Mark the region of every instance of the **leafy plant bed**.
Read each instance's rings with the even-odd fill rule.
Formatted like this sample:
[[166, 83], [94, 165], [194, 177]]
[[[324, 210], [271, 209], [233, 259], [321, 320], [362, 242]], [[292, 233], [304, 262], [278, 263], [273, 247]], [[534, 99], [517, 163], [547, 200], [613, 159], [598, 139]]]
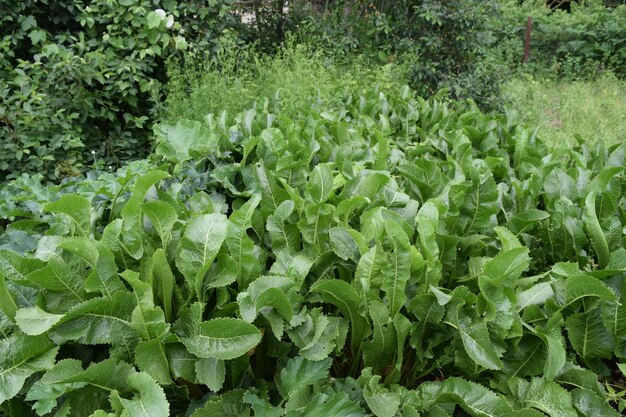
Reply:
[[0, 250], [0, 407], [6, 415], [103, 416], [420, 416], [619, 416], [620, 364], [626, 355], [625, 251], [625, 145], [551, 148], [509, 116], [486, 116], [470, 105], [447, 102], [440, 97], [419, 99], [408, 88], [384, 92], [373, 89], [344, 98], [342, 106], [324, 111], [304, 106], [296, 117], [268, 113], [266, 104], [237, 115], [209, 115], [204, 123], [186, 120], [158, 126], [155, 169], [117, 178], [106, 193], [69, 193], [43, 206], [43, 215], [20, 213], [23, 217], [7, 226], [7, 233], [25, 232], [36, 245]]

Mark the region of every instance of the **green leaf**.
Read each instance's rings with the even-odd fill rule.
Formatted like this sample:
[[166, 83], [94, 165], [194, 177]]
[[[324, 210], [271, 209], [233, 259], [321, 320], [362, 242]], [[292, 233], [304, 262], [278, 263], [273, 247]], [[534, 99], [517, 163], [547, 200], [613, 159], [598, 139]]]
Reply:
[[309, 417], [327, 417], [331, 416], [336, 417], [365, 417], [366, 413], [356, 404], [350, 399], [346, 393], [341, 392], [330, 395], [323, 393], [318, 394], [303, 411], [301, 415]]
[[159, 248], [154, 252], [152, 259], [152, 279], [153, 291], [164, 311], [166, 321], [171, 323], [173, 316], [172, 309], [173, 291], [175, 282], [175, 278], [173, 274], [163, 249]]
[[292, 319], [294, 312], [291, 303], [282, 289], [276, 288], [269, 288], [260, 294], [255, 300], [255, 305], [257, 312], [267, 309], [269, 306], [288, 322]]
[[351, 260], [357, 262], [360, 257], [360, 254], [358, 246], [352, 235], [344, 228], [340, 227], [330, 228], [329, 233], [330, 241], [334, 252], [343, 260]]
[[578, 354], [584, 358], [608, 358], [612, 357], [612, 352], [615, 345], [615, 340], [612, 334], [604, 326], [600, 310], [597, 308], [590, 311], [570, 315], [566, 321], [566, 327], [569, 339], [573, 347]]
[[157, 339], [164, 335], [169, 329], [169, 324], [165, 323], [164, 313], [161, 309], [154, 306], [154, 298], [151, 285], [144, 282], [139, 279], [139, 273], [128, 270], [120, 274], [130, 285], [133, 290], [133, 294], [136, 300], [136, 306], [133, 311], [131, 317], [131, 325], [136, 332], [145, 340]]
[[541, 305], [554, 296], [554, 291], [553, 291], [551, 282], [543, 282], [537, 284], [526, 290], [521, 292], [517, 295], [517, 304], [518, 312], [530, 306], [537, 305]]
[[84, 284], [85, 290], [89, 292], [99, 292], [105, 296], [111, 298], [116, 292], [123, 291], [125, 288], [118, 275], [118, 266], [116, 262], [114, 254], [106, 247], [99, 243], [96, 245], [98, 252], [98, 257], [95, 269], [90, 274]]
[[29, 36], [33, 45], [44, 42], [47, 38], [46, 32], [42, 30], [36, 29], [32, 31], [31, 31], [28, 36]]
[[50, 203], [44, 206], [44, 211], [56, 213], [61, 213], [69, 217], [72, 221], [80, 235], [84, 236], [88, 236], [91, 231], [91, 203], [84, 197], [74, 194], [63, 194], [56, 202]]
[[216, 261], [208, 271], [205, 280], [204, 289], [224, 287], [236, 281], [237, 277], [237, 265], [233, 258], [226, 254], [222, 254], [217, 257]]
[[13, 321], [15, 320], [15, 315], [19, 307], [16, 303], [8, 287], [3, 274], [0, 271], [0, 308], [9, 319]]
[[584, 275], [574, 276], [567, 279], [565, 287], [565, 303], [568, 305], [576, 301], [585, 297], [596, 297], [608, 301], [616, 301], [616, 295], [605, 285], [599, 280], [590, 276]]
[[537, 409], [545, 413], [551, 417], [572, 417], [577, 415], [572, 403], [572, 397], [567, 391], [554, 382], [544, 380], [540, 378], [534, 378], [529, 382], [520, 378], [513, 378], [507, 383], [513, 397], [523, 406]]
[[349, 284], [344, 281], [338, 280], [323, 280], [316, 283], [311, 287], [310, 291], [319, 293], [326, 302], [335, 305], [341, 312], [344, 317], [350, 320], [351, 326], [351, 349], [354, 356], [359, 349], [363, 340], [369, 332], [368, 320], [360, 313], [360, 300], [359, 295], [355, 289]]
[[43, 377], [42, 381], [46, 383], [86, 383], [103, 390], [110, 391], [128, 392], [128, 386], [127, 380], [130, 375], [135, 372], [134, 368], [127, 363], [118, 361], [113, 359], [106, 359], [100, 362], [93, 363], [85, 370], [82, 369], [79, 361], [71, 360], [60, 361], [56, 366]]
[[159, 201], [151, 201], [153, 202], [144, 203], [142, 206], [143, 213], [149, 218], [153, 228], [156, 230], [161, 240], [163, 248], [167, 248], [167, 245], [171, 237], [171, 230], [178, 220], [178, 216], [175, 208], [165, 202]]
[[63, 314], [52, 314], [45, 311], [36, 305], [35, 307], [24, 308], [17, 310], [15, 318], [17, 324], [24, 333], [28, 335], [34, 336], [42, 334], [48, 330], [60, 320], [63, 318]]
[[557, 377], [556, 380], [559, 384], [565, 387], [581, 388], [595, 393], [603, 397], [607, 394], [606, 393], [603, 387], [599, 382], [596, 373], [591, 370], [582, 368], [571, 364], [572, 363], [566, 363], [564, 367]]
[[618, 417], [621, 415], [605, 402], [605, 400], [596, 394], [590, 391], [582, 389], [574, 389], [571, 394], [572, 394], [573, 403], [576, 409], [583, 415], [587, 417]]
[[191, 289], [193, 289], [198, 297], [202, 297], [202, 289], [206, 273], [210, 268], [222, 245], [227, 236], [227, 231], [229, 227], [228, 219], [223, 214], [207, 214], [203, 215], [197, 215], [192, 218], [187, 225], [181, 243], [176, 264], [185, 277]]
[[320, 204], [326, 202], [332, 194], [334, 186], [333, 181], [333, 174], [331, 169], [326, 164], [317, 164], [311, 173], [307, 185], [307, 192], [314, 203]]
[[37, 372], [49, 369], [53, 367], [58, 348], [53, 346], [46, 336], [34, 336], [12, 335], [14, 336], [0, 340], [0, 404], [1, 404], [17, 395], [22, 388], [27, 379], [32, 375]]
[[559, 168], [554, 168], [546, 177], [544, 183], [544, 187], [546, 194], [551, 201], [563, 196], [572, 201], [576, 201], [578, 194], [576, 184], [572, 178], [569, 175]]
[[125, 231], [142, 225], [141, 210], [142, 204], [147, 193], [152, 186], [163, 179], [169, 177], [169, 174], [163, 171], [157, 170], [153, 170], [137, 178], [132, 192], [131, 196], [122, 210], [121, 213], [124, 223]]
[[154, 340], [140, 341], [135, 349], [135, 362], [140, 370], [146, 372], [160, 384], [166, 385], [172, 383], [172, 379], [170, 373], [170, 366], [166, 350], [166, 346], [159, 339], [152, 339]]
[[510, 288], [515, 287], [517, 280], [530, 265], [529, 249], [525, 247], [521, 247], [501, 252], [495, 257], [486, 263], [483, 268], [484, 275], [488, 277], [497, 285], [502, 285]]
[[[288, 219], [294, 211], [294, 204], [292, 200], [286, 200], [281, 203], [272, 214], [267, 217], [266, 226], [267, 230], [269, 233], [272, 243], [271, 247], [275, 252], [283, 248], [294, 250], [296, 250], [300, 247], [301, 239], [300, 232], [295, 224], [289, 224]], [[262, 199], [261, 204], [261, 208], [264, 204]]]
[[91, 239], [84, 237], [70, 237], [64, 239], [59, 243], [58, 247], [83, 259], [90, 267], [95, 269], [99, 253], [98, 248], [95, 243]]
[[502, 369], [503, 364], [495, 350], [493, 349], [487, 326], [484, 322], [479, 322], [468, 326], [462, 323], [458, 323], [458, 331], [465, 351], [472, 360], [479, 365], [492, 370], [498, 370]]
[[191, 417], [250, 417], [250, 406], [244, 402], [244, 390], [234, 390], [225, 393], [219, 396], [213, 397], [191, 415]]
[[226, 376], [226, 369], [224, 360], [212, 358], [203, 358], [196, 361], [195, 366], [195, 372], [197, 376], [197, 381], [207, 386], [212, 391], [216, 392], [222, 389]]
[[51, 339], [59, 344], [69, 340], [74, 340], [84, 344], [99, 344], [112, 342], [112, 337], [120, 327], [125, 328], [131, 328], [130, 318], [135, 305], [134, 297], [129, 293], [118, 291], [111, 298], [105, 297], [90, 299], [69, 310], [65, 315], [52, 329], [49, 334]]
[[311, 361], [299, 356], [289, 359], [286, 366], [281, 370], [279, 380], [277, 384], [278, 389], [283, 398], [289, 398], [295, 392], [301, 389], [318, 384], [319, 382], [327, 379], [332, 360], [330, 358], [326, 358], [320, 361]]
[[[154, 129], [157, 142], [156, 154], [164, 157], [172, 162], [179, 163], [189, 160], [193, 155], [206, 154], [215, 150], [218, 144], [218, 137], [200, 122], [189, 120], [181, 120], [174, 124], [158, 124]], [[177, 42], [183, 42], [185, 38], [177, 39]], [[181, 45], [177, 44], [177, 49]]]
[[363, 398], [372, 412], [377, 417], [394, 417], [400, 406], [400, 399], [398, 393], [391, 392], [385, 388], [380, 382], [380, 375], [371, 375], [371, 369], [367, 368], [362, 373], [361, 377], [359, 377], [359, 382], [363, 387]]
[[544, 369], [544, 378], [548, 380], [553, 380], [563, 367], [566, 361], [566, 352], [564, 347], [563, 338], [561, 334], [562, 318], [558, 327], [548, 328], [547, 331], [537, 331], [536, 333], [543, 341], [547, 349], [547, 354]]
[[77, 302], [81, 302], [85, 300], [85, 293], [83, 289], [83, 278], [75, 273], [66, 263], [61, 257], [52, 257], [46, 266], [30, 273], [27, 277], [28, 281], [35, 284], [39, 287], [47, 290], [61, 292], [72, 296]]
[[373, 246], [370, 250], [361, 257], [357, 266], [355, 274], [355, 279], [363, 290], [365, 296], [372, 287], [380, 287], [382, 284], [382, 270], [385, 266], [386, 258], [384, 257], [383, 250], [378, 246]]
[[261, 333], [256, 327], [242, 320], [230, 318], [218, 318], [202, 323], [199, 327], [197, 336], [180, 338], [180, 340], [189, 350], [193, 354], [201, 358], [212, 358], [226, 360], [236, 358], [245, 354], [257, 345], [261, 339]]
[[[317, 361], [322, 360], [329, 356], [333, 350], [337, 345], [338, 340], [342, 334], [344, 338], [347, 332], [347, 323], [336, 317], [329, 317], [323, 314], [320, 309], [313, 309], [308, 312], [305, 310], [295, 316], [291, 323], [292, 327], [287, 332], [291, 340], [300, 350], [300, 355], [307, 359]], [[344, 329], [346, 333], [342, 333]]]
[[260, 266], [254, 250], [254, 243], [247, 234], [247, 230], [252, 226], [252, 216], [256, 207], [258, 206], [261, 200], [261, 195], [255, 195], [238, 210], [231, 214], [228, 225], [228, 233], [226, 239], [226, 243], [231, 255], [237, 266], [237, 272], [239, 288], [244, 290], [256, 274], [257, 276], [260, 271]]
[[396, 223], [388, 220], [384, 225], [387, 236], [389, 236], [392, 247], [392, 252], [388, 254], [388, 264], [383, 270], [384, 278], [382, 288], [385, 293], [387, 303], [391, 317], [395, 317], [396, 314], [399, 313], [407, 299], [405, 292], [406, 285], [410, 276], [410, 268], [411, 266], [408, 240], [401, 227]]
[[363, 343], [363, 356], [365, 367], [372, 367], [374, 373], [378, 373], [392, 362], [396, 347], [396, 338], [395, 329], [389, 319], [389, 314], [386, 307], [381, 302], [372, 301], [369, 307], [369, 312], [372, 320], [373, 328], [373, 337], [372, 341]]
[[129, 375], [127, 379], [128, 386], [136, 392], [131, 400], [120, 397], [117, 393], [113, 393], [111, 397], [118, 400], [129, 417], [169, 417], [169, 404], [162, 388], [146, 373], [140, 372]]
[[476, 417], [498, 417], [502, 416], [521, 417], [543, 417], [543, 414], [527, 408], [525, 409], [514, 411], [506, 400], [500, 397], [492, 391], [478, 384], [464, 380], [460, 378], [453, 377], [445, 380], [443, 383], [436, 385], [432, 383], [426, 383], [419, 386], [418, 391], [424, 392], [435, 391], [431, 395], [434, 397], [430, 401], [434, 404], [443, 404], [451, 402], [458, 404], [467, 412]]
[[586, 196], [582, 219], [594, 250], [596, 254], [600, 268], [605, 268], [609, 262], [610, 254], [607, 241], [598, 219], [595, 206], [596, 202], [596, 193], [593, 191]]

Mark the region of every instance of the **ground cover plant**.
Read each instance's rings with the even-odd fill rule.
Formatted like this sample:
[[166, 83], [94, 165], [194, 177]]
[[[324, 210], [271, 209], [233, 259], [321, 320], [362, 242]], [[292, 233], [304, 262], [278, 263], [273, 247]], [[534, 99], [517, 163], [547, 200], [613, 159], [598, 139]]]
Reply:
[[565, 81], [553, 81], [527, 76], [512, 80], [503, 86], [504, 99], [512, 110], [517, 112], [521, 120], [528, 125], [540, 127], [542, 136], [546, 142], [560, 145], [575, 144], [577, 134], [587, 143], [603, 142], [607, 144], [617, 144], [626, 142], [626, 133], [623, 128], [626, 123], [626, 85], [610, 73], [594, 80]]
[[305, 103], [287, 116], [269, 98], [243, 112], [209, 114], [201, 120], [173, 120], [156, 125], [155, 160], [114, 175], [106, 174], [90, 188], [83, 183], [38, 208], [16, 211], [6, 233], [20, 233], [20, 244], [0, 248], [0, 409], [7, 416], [368, 416], [619, 416], [626, 347], [625, 144], [547, 147], [538, 132], [519, 124], [512, 113], [487, 116], [470, 103], [450, 103], [441, 94], [424, 101], [407, 88], [369, 88], [346, 91], [341, 100], [325, 108]]

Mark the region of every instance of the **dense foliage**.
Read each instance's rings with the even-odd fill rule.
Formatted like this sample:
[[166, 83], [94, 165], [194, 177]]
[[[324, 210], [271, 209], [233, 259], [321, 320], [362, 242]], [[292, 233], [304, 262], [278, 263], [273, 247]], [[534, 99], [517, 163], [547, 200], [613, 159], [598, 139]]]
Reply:
[[[571, 13], [551, 12], [543, 1], [491, 0], [444, 1], [440, 0], [377, 0], [307, 1], [259, 0], [236, 2], [232, 0], [84, 0], [78, 1], [0, 0], [0, 106], [0, 180], [14, 179], [24, 172], [41, 172], [47, 180], [59, 180], [94, 168], [119, 167], [123, 162], [145, 156], [150, 152], [151, 128], [163, 98], [162, 84], [166, 79], [165, 61], [172, 57], [181, 62], [193, 62], [198, 56], [213, 59], [220, 65], [218, 54], [223, 48], [255, 50], [257, 55], [242, 54], [238, 63], [255, 71], [255, 61], [245, 59], [278, 52], [290, 32], [301, 34], [303, 40], [329, 58], [352, 62], [356, 57], [372, 65], [392, 63], [402, 70], [397, 73], [421, 95], [429, 95], [445, 87], [455, 98], [472, 98], [483, 110], [495, 109], [503, 102], [498, 89], [502, 78], [519, 69], [526, 16], [535, 17], [530, 66], [523, 69], [561, 78], [587, 78], [611, 70], [621, 79], [625, 74], [626, 5], [607, 9], [600, 0], [589, 0], [573, 6]], [[241, 16], [246, 12], [250, 23], [242, 25]]]
[[26, 210], [6, 230], [17, 235], [0, 252], [0, 407], [7, 416], [269, 416], [452, 416], [462, 412], [472, 416], [618, 416], [607, 382], [618, 385], [626, 352], [625, 145], [552, 149], [508, 115], [487, 116], [472, 105], [452, 104], [437, 96], [424, 101], [407, 88], [386, 91], [371, 88], [347, 94], [337, 106], [303, 105], [296, 115], [275, 114], [267, 101], [240, 114], [211, 114], [202, 121], [181, 120], [156, 126], [158, 168], [135, 164], [118, 175], [106, 174], [89, 189], [83, 184], [38, 209]]
[[159, 1], [148, 0], [94, 1], [0, 0], [0, 77], [3, 81], [0, 90], [0, 180], [17, 177], [22, 172], [42, 172], [47, 178], [56, 179], [75, 174], [85, 166], [92, 166], [94, 155], [98, 166], [114, 165], [146, 155], [150, 148], [151, 109], [155, 101], [160, 99], [161, 83], [165, 78], [164, 62], [166, 58], [190, 47], [208, 49], [223, 30], [236, 24], [229, 1], [189, 2], [169, 0]]
[[621, 79], [626, 78], [626, 5], [622, 4], [613, 8], [604, 7], [600, 1], [579, 2], [572, 4], [570, 12], [552, 11], [533, 2], [524, 2], [520, 8], [516, 6], [517, 1], [502, 1], [492, 25], [498, 41], [489, 52], [493, 60], [500, 63], [506, 68], [520, 68], [523, 52], [525, 24], [528, 15], [533, 18], [529, 67], [525, 71], [562, 80], [583, 79], [593, 78], [604, 72], [612, 72]]

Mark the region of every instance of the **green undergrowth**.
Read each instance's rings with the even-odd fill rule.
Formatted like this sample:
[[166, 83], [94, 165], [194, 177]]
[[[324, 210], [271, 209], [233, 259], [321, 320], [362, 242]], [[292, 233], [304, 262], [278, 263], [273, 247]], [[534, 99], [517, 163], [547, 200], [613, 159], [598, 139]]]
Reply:
[[588, 143], [602, 141], [608, 145], [626, 142], [626, 83], [608, 74], [591, 81], [565, 81], [561, 82], [537, 80], [527, 76], [507, 83], [504, 89], [505, 99], [510, 107], [517, 112], [520, 118], [529, 125], [540, 127], [540, 135], [548, 143], [556, 145], [573, 145], [576, 141], [576, 136]]
[[357, 57], [346, 60], [335, 58], [329, 51], [314, 47], [311, 41], [299, 42], [296, 34], [291, 37], [274, 55], [262, 55], [253, 48], [236, 48], [232, 39], [225, 37], [220, 44], [214, 60], [203, 57], [189, 58], [184, 62], [172, 61], [168, 66], [167, 97], [162, 116], [167, 120], [191, 119], [201, 121], [207, 114], [238, 113], [256, 104], [269, 107], [270, 112], [291, 117], [301, 113], [302, 109], [313, 106], [323, 110], [341, 105], [346, 95], [356, 93], [374, 84], [388, 87], [401, 85], [400, 69], [392, 65], [382, 66], [368, 66]]
[[116, 174], [101, 175], [91, 189], [79, 182], [57, 199], [36, 207], [21, 206], [4, 233], [25, 244], [0, 248], [0, 412], [8, 416], [149, 417], [280, 416], [296, 417], [493, 416], [545, 417], [620, 416], [626, 353], [625, 145], [580, 144], [553, 148], [509, 114], [485, 115], [471, 104], [451, 103], [439, 96], [421, 100], [410, 89], [371, 86], [325, 101], [279, 107], [271, 98], [236, 113], [195, 110], [190, 119], [163, 122], [155, 127], [157, 144], [151, 165], [138, 163]]

